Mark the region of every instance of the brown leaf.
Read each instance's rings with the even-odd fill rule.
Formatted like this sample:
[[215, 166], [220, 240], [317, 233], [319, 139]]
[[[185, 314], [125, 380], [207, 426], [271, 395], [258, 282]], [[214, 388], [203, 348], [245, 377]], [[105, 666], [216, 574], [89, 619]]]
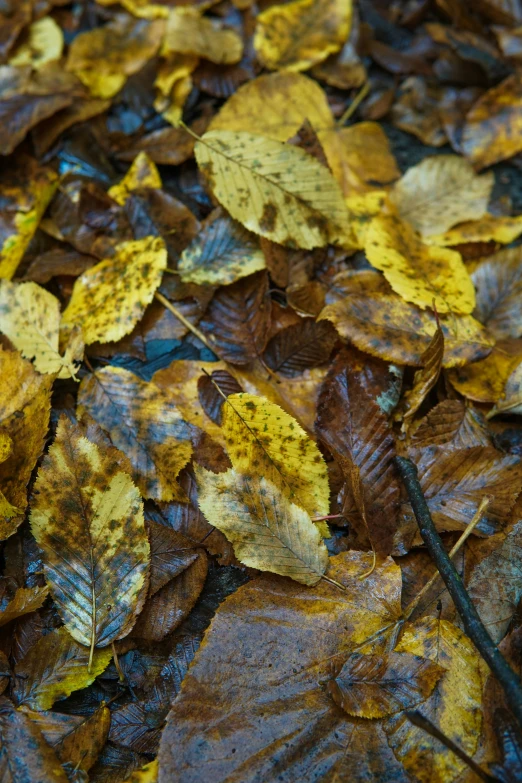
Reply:
[[117, 153], [118, 158], [125, 161], [132, 161], [139, 152], [145, 152], [155, 164], [169, 165], [179, 165], [189, 159], [193, 154], [195, 140], [184, 128], [166, 127], [152, 132], [142, 137], [131, 146]]
[[521, 249], [517, 247], [500, 251], [478, 265], [472, 274], [472, 279], [476, 288], [477, 301], [474, 315], [499, 340], [511, 337], [522, 337], [522, 258]]
[[349, 715], [364, 718], [381, 718], [414, 706], [426, 700], [445, 671], [442, 667], [428, 659], [407, 653], [392, 652], [386, 655], [363, 655], [355, 653], [350, 656], [335, 679], [328, 684], [328, 689], [334, 699]]
[[262, 270], [229, 286], [222, 287], [214, 297], [200, 325], [201, 330], [208, 335], [209, 342], [215, 349], [220, 358], [235, 365], [246, 365], [259, 357], [266, 345], [270, 320], [270, 300], [268, 290], [268, 275]]
[[479, 411], [459, 400], [448, 399], [438, 404], [422, 419], [411, 440], [412, 446], [419, 449], [431, 446], [444, 446], [449, 449], [462, 449], [477, 446], [491, 446], [491, 437], [488, 432], [486, 421]]
[[406, 391], [394, 417], [398, 421], [402, 419], [402, 428], [404, 432], [408, 431], [413, 418], [431, 390], [437, 383], [441, 370], [444, 351], [444, 338], [442, 330], [438, 327], [429, 345], [420, 358], [421, 369], [415, 372], [412, 388]]
[[317, 322], [312, 318], [302, 319], [299, 323], [280, 331], [270, 340], [263, 355], [263, 359], [272, 370], [282, 375], [290, 378], [300, 375], [304, 369], [317, 366], [327, 362], [337, 338], [337, 332], [327, 321]]
[[40, 608], [46, 599], [49, 593], [49, 589], [46, 585], [45, 587], [23, 588], [18, 588], [13, 598], [0, 613], [0, 626], [4, 625], [27, 614], [31, 613]]
[[203, 409], [207, 415], [216, 425], [221, 426], [222, 416], [222, 411], [225, 400], [223, 396], [240, 393], [243, 389], [233, 376], [225, 370], [215, 370], [210, 376], [206, 375], [202, 375], [198, 380], [197, 384], [199, 400]]
[[148, 521], [148, 528], [151, 551], [151, 558], [149, 582], [149, 597], [153, 595], [168, 582], [190, 566], [197, 559], [198, 555], [193, 549], [193, 545], [187, 538], [166, 526], [153, 521]]

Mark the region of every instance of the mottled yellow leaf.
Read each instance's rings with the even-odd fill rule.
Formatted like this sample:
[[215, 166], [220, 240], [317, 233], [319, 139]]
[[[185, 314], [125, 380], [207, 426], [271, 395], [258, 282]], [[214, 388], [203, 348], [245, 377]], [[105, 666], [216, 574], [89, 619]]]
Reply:
[[139, 240], [129, 241], [116, 245], [114, 257], [102, 261], [85, 272], [76, 280], [70, 301], [62, 317], [62, 329], [66, 333], [76, 324], [81, 326], [85, 343], [116, 341], [132, 331], [153, 298], [167, 264], [167, 252], [162, 238], [149, 236]]
[[223, 408], [222, 426], [225, 437], [227, 450], [233, 466], [239, 473], [262, 475], [275, 468], [281, 488], [289, 499], [303, 508], [312, 516], [322, 516], [329, 513], [329, 491], [326, 465], [317, 446], [294, 418], [273, 402], [251, 394], [240, 393], [229, 396]]
[[357, 247], [362, 250], [365, 246], [366, 236], [373, 218], [382, 214], [385, 209], [389, 206], [389, 199], [388, 192], [383, 190], [374, 190], [363, 193], [356, 193], [346, 197], [345, 202], [349, 213], [350, 225]]
[[[0, 518], [3, 518], [8, 521], [17, 516], [23, 514], [23, 509], [13, 506], [6, 498], [0, 489]], [[13, 444], [11, 437], [6, 433], [0, 430], [0, 463], [4, 463], [11, 453]], [[0, 624], [2, 624], [2, 616], [0, 613]]]
[[481, 403], [495, 403], [501, 398], [504, 392], [504, 388], [511, 374], [522, 360], [522, 340], [513, 339], [501, 341], [495, 345], [490, 354], [485, 358], [449, 372], [447, 377], [456, 390], [465, 397]]
[[60, 59], [63, 51], [64, 41], [62, 30], [51, 16], [46, 16], [34, 22], [29, 26], [27, 40], [15, 49], [7, 63], [12, 66], [25, 66], [30, 65], [34, 70], [38, 70], [48, 62]]
[[162, 184], [161, 177], [155, 164], [149, 157], [146, 152], [140, 152], [135, 159], [124, 177], [119, 183], [111, 187], [108, 192], [109, 196], [115, 200], [119, 205], [124, 205], [131, 192], [140, 188], [161, 188]]
[[288, 4], [274, 5], [259, 14], [254, 38], [254, 45], [260, 62], [269, 69], [286, 69], [296, 71], [306, 70], [313, 65], [326, 59], [329, 55], [338, 51], [348, 38], [351, 23], [352, 9], [352, 0], [294, 0]]
[[[433, 661], [446, 670], [429, 699], [420, 707], [421, 713], [427, 717], [448, 737], [470, 756], [474, 755], [479, 742], [482, 719], [482, 692], [485, 676], [485, 666], [470, 639], [458, 628], [446, 620], [426, 618], [407, 626], [395, 651], [411, 653]], [[438, 741], [410, 722], [403, 712], [385, 721], [384, 728], [388, 737], [388, 741], [397, 759], [422, 783], [451, 783], [461, 775], [466, 768], [465, 763]]]
[[434, 303], [439, 313], [452, 312], [466, 314], [473, 312], [475, 304], [475, 294], [472, 281], [459, 253], [450, 249], [425, 245], [408, 223], [400, 219], [395, 215], [381, 215], [372, 220], [365, 237], [365, 251], [370, 263], [382, 272], [394, 290], [407, 301], [412, 302], [422, 308], [432, 307]]
[[441, 234], [437, 234], [424, 237], [424, 241], [428, 244], [433, 244], [443, 246], [450, 246], [467, 243], [477, 243], [494, 241], [504, 244], [508, 244], [514, 241], [522, 232], [522, 215], [513, 217], [505, 216], [497, 216], [486, 214], [479, 220], [473, 220], [464, 222]]
[[14, 696], [18, 705], [25, 705], [31, 709], [44, 710], [50, 709], [56, 701], [67, 697], [74, 691], [85, 688], [93, 682], [96, 677], [106, 669], [112, 657], [112, 648], [95, 651], [89, 668], [89, 648], [78, 644], [64, 627], [46, 634], [33, 645], [15, 669], [15, 683]]
[[196, 466], [196, 475], [199, 489], [198, 503], [208, 521], [223, 532], [233, 545], [236, 557], [245, 565], [291, 578], [304, 584], [313, 585], [320, 580], [326, 569], [328, 554], [319, 532], [304, 509], [289, 501], [274, 482], [270, 480], [275, 469], [251, 475], [231, 469], [224, 473], [216, 474]]
[[8, 210], [0, 212], [0, 278], [12, 279], [25, 251], [35, 232], [38, 227], [40, 220], [57, 188], [59, 179], [55, 172], [48, 168], [37, 168], [31, 161], [25, 173], [31, 178], [14, 195], [14, 201], [21, 206], [15, 211]]
[[196, 159], [215, 196], [231, 215], [248, 229], [283, 245], [307, 248], [319, 247], [335, 241], [342, 243], [351, 242], [350, 231], [347, 221], [348, 215], [339, 186], [327, 168], [300, 148], [244, 132], [210, 131], [195, 146]]
[[138, 490], [130, 476], [82, 435], [80, 429], [63, 417], [59, 421], [56, 437], [38, 472], [30, 519], [32, 532], [42, 551], [45, 577], [58, 611], [71, 635], [81, 644], [91, 646], [91, 656], [95, 646], [103, 647], [129, 634], [147, 595], [150, 549], [143, 516], [143, 504]]
[[86, 410], [109, 435], [114, 445], [129, 457], [133, 472], [132, 476], [145, 497], [161, 501], [167, 501], [184, 497], [176, 480], [180, 470], [188, 463], [192, 455], [191, 428], [184, 420], [168, 392], [161, 389], [152, 382], [145, 382], [127, 370], [115, 367], [107, 367], [98, 370], [84, 379], [81, 384], [78, 398], [79, 412]]
[[391, 195], [401, 217], [408, 222], [420, 233], [425, 236], [443, 233], [458, 223], [469, 220], [477, 220], [485, 214], [494, 183], [494, 176], [492, 172], [478, 176], [469, 162], [464, 158], [454, 155], [440, 155], [425, 158], [422, 162], [410, 168], [394, 186]]
[[0, 280], [0, 331], [4, 333], [25, 358], [34, 360], [34, 366], [41, 373], [55, 374], [60, 378], [75, 377], [76, 365], [83, 358], [83, 342], [80, 331], [76, 328], [71, 330], [66, 350], [62, 357], [59, 350], [60, 305], [58, 299], [35, 283], [29, 282], [17, 284], [4, 280]]
[[171, 9], [168, 18], [166, 32], [162, 48], [162, 55], [166, 55], [172, 52], [199, 56], [218, 64], [232, 64], [240, 61], [243, 53], [243, 43], [241, 37], [233, 30], [224, 28], [218, 21], [202, 16], [200, 10], [188, 6]]

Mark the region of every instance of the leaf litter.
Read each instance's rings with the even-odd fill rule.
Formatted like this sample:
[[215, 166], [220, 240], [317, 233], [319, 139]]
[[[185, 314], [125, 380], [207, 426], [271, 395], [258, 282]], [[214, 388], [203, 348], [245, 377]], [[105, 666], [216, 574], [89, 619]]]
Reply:
[[[124, 783], [381, 781], [443, 783], [470, 779], [469, 762], [500, 781], [521, 779], [519, 730], [501, 688], [478, 654], [425, 548], [394, 462], [397, 454], [413, 461], [432, 518], [491, 637], [518, 672], [522, 665], [520, 637], [522, 486], [522, 197], [517, 170], [522, 120], [522, 15], [514, 3], [392, 3], [316, 0], [255, 4], [246, 0], [183, 4], [129, 0], [32, 4], [26, 0], [0, 8], [0, 541], [0, 768], [7, 783]], [[445, 742], [432, 738], [425, 725], [440, 731]]]

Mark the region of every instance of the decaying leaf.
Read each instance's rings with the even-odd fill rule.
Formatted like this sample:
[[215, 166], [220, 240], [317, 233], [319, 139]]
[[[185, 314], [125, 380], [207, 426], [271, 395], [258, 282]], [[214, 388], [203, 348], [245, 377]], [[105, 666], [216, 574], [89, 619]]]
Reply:
[[195, 145], [196, 160], [216, 198], [236, 220], [255, 233], [284, 245], [307, 248], [319, 247], [333, 241], [350, 242], [348, 215], [339, 186], [326, 167], [297, 147], [245, 132], [209, 131]]
[[339, 50], [349, 34], [352, 7], [351, 0], [294, 0], [289, 4], [272, 6], [258, 15], [254, 44], [259, 59], [264, 66], [271, 69], [305, 70], [311, 66], [324, 60], [331, 54]]
[[6, 335], [25, 358], [34, 360], [34, 366], [39, 372], [54, 375], [60, 378], [76, 377], [77, 363], [82, 359], [84, 347], [81, 331], [77, 328], [71, 330], [67, 346], [63, 356], [59, 351], [60, 305], [57, 298], [35, 283], [29, 282], [17, 284], [4, 280], [0, 280], [0, 331]]
[[182, 497], [180, 487], [175, 483], [179, 472], [188, 462], [192, 454], [191, 427], [185, 422], [168, 393], [151, 382], [147, 383], [125, 369], [113, 367], [99, 369], [82, 381], [79, 392], [80, 409], [88, 412], [109, 435], [113, 444], [128, 457], [132, 465], [133, 477], [144, 496], [164, 501]]
[[426, 158], [419, 164], [410, 168], [394, 186], [391, 197], [396, 206], [401, 217], [407, 221], [423, 236], [442, 234], [458, 223], [468, 220], [478, 220], [485, 214], [494, 182], [494, 175], [490, 173], [478, 176], [469, 162], [456, 155], [439, 155]]
[[167, 54], [171, 52], [199, 56], [218, 64], [230, 64], [239, 62], [242, 56], [243, 48], [243, 43], [239, 35], [233, 30], [228, 30], [222, 27], [218, 22], [203, 16], [197, 8], [187, 7], [173, 8], [169, 14], [162, 50], [162, 54]]
[[161, 178], [155, 164], [149, 157], [146, 152], [140, 152], [136, 157], [125, 176], [118, 184], [113, 186], [109, 189], [108, 194], [112, 198], [120, 205], [124, 205], [130, 193], [135, 190], [142, 188], [162, 188], [162, 183]]
[[395, 419], [403, 422], [403, 431], [408, 430], [411, 421], [429, 393], [437, 382], [441, 371], [444, 352], [444, 334], [438, 326], [436, 331], [428, 347], [421, 357], [420, 362], [422, 369], [416, 371], [413, 381], [413, 386], [403, 396], [400, 405], [395, 414]]
[[90, 667], [89, 665], [89, 648], [78, 644], [64, 627], [45, 635], [32, 647], [24, 658], [15, 668], [16, 685], [13, 693], [18, 705], [26, 705], [32, 709], [47, 710], [51, 708], [55, 701], [65, 698], [70, 695], [73, 691], [87, 687], [100, 674], [106, 669], [112, 657], [111, 647], [101, 650], [95, 650]]
[[422, 448], [432, 445], [446, 445], [450, 448], [467, 448], [479, 445], [486, 446], [491, 445], [491, 439], [488, 433], [485, 419], [478, 411], [459, 400], [445, 400], [434, 407], [420, 423], [419, 427], [415, 431], [412, 438], [412, 445], [417, 448]]
[[327, 361], [337, 338], [336, 332], [327, 321], [317, 322], [313, 319], [307, 318], [278, 332], [269, 342], [263, 356], [265, 363], [273, 370], [287, 377], [294, 377], [300, 374], [306, 368], [321, 365]]
[[152, 300], [156, 289], [160, 285], [162, 273], [167, 265], [167, 252], [162, 238], [149, 236], [145, 238], [118, 244], [113, 257], [102, 261], [84, 272], [75, 283], [70, 301], [62, 316], [62, 330], [69, 332], [74, 325], [80, 325], [85, 343], [117, 341], [132, 330]]
[[292, 416], [270, 401], [248, 393], [240, 393], [229, 396], [223, 410], [222, 426], [229, 456], [235, 470], [239, 473], [262, 476], [271, 473], [277, 480], [288, 499], [305, 509], [312, 517], [328, 514], [329, 504], [329, 493], [326, 466], [317, 446]]
[[59, 612], [68, 630], [76, 641], [91, 648], [91, 655], [95, 646], [105, 646], [129, 633], [146, 596], [150, 550], [143, 519], [142, 501], [132, 479], [81, 434], [79, 429], [62, 418], [59, 422], [56, 439], [42, 463], [35, 486], [37, 493], [31, 509], [31, 529], [43, 553], [46, 580]]
[[511, 337], [522, 337], [522, 253], [519, 247], [501, 251], [481, 262], [472, 273], [472, 279], [476, 289], [476, 304], [474, 315], [499, 340]]
[[512, 340], [500, 340], [494, 347], [491, 353], [484, 359], [454, 370], [448, 373], [448, 378], [456, 390], [466, 398], [479, 402], [503, 404], [501, 398], [506, 394], [506, 385], [511, 375], [522, 361], [522, 340]]
[[522, 216], [495, 216], [486, 214], [479, 220], [466, 221], [457, 225], [441, 234], [429, 236], [423, 239], [429, 244], [435, 244], [443, 246], [454, 246], [467, 243], [498, 242], [504, 244], [511, 244], [522, 232]]
[[38, 587], [30, 588], [18, 588], [13, 598], [0, 613], [0, 626], [4, 625], [27, 614], [35, 611], [42, 606], [49, 593], [48, 586], [42, 588]]

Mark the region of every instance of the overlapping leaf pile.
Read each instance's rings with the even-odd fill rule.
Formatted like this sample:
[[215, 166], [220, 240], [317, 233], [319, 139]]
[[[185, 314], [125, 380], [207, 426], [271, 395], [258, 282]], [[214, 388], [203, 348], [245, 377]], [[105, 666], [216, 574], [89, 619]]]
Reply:
[[522, 519], [522, 200], [516, 173], [522, 146], [522, 13], [516, 2], [384, 2], [338, 0], [171, 2], [165, 0], [7, 1], [0, 9], [0, 428], [0, 778], [8, 783], [120, 783], [410, 781], [440, 783], [470, 779], [463, 760], [408, 720], [407, 710], [416, 708], [469, 756], [501, 780], [521, 779], [521, 745], [502, 693], [466, 634], [448, 596], [421, 544], [412, 510], [393, 466], [396, 454], [414, 460], [432, 517], [449, 548], [480, 512], [478, 524], [453, 559], [483, 620], [514, 668], [522, 670], [520, 626]]

